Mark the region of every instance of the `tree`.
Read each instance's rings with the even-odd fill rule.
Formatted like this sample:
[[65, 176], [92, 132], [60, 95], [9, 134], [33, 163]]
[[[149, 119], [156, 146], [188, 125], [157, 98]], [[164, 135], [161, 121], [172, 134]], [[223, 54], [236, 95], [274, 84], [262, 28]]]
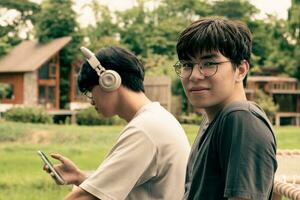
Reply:
[[293, 57], [295, 60], [296, 72], [294, 76], [298, 78], [299, 81], [300, 79], [300, 1], [298, 0], [292, 0], [292, 4], [290, 10], [289, 8], [288, 17], [289, 30], [292, 36], [295, 46], [294, 45]]
[[278, 111], [279, 107], [278, 105], [274, 103], [272, 97], [271, 97], [266, 94], [261, 90], [257, 90], [254, 95], [255, 95], [255, 100], [260, 107], [265, 111], [269, 119], [272, 121], [273, 118], [274, 120], [275, 113]]
[[52, 40], [53, 39], [65, 36], [71, 36], [72, 40], [60, 53], [60, 66], [61, 64], [60, 73], [60, 107], [64, 108], [69, 100], [70, 88], [69, 83], [70, 83], [69, 79], [70, 71], [72, 63], [76, 60], [76, 56], [82, 40], [82, 36], [79, 30], [79, 27], [76, 21], [76, 14], [74, 10], [72, 10], [72, 0], [43, 0], [41, 7], [41, 11], [36, 17], [36, 25], [35, 27], [36, 31], [36, 35], [40, 42], [44, 43]]
[[221, 0], [217, 0], [219, 1], [215, 1], [213, 4], [212, 10], [214, 15], [224, 16], [230, 19], [233, 19], [245, 21], [249, 21], [258, 11], [258, 9], [246, 0], [227, 0], [225, 1]]
[[118, 39], [119, 33], [119, 29], [117, 25], [113, 22], [113, 18], [112, 13], [107, 6], [100, 5], [96, 0], [93, 0], [89, 3], [85, 5], [89, 7], [90, 7], [94, 13], [94, 17], [96, 21], [96, 25], [95, 26], [91, 25], [88, 26], [85, 30], [87, 37], [88, 35], [89, 41], [89, 48], [93, 50], [97, 50], [102, 47], [104, 47], [110, 45], [120, 45], [119, 38]]
[[[287, 26], [286, 21], [277, 19], [273, 16], [269, 16], [267, 20], [261, 20], [249, 21], [248, 25], [253, 35], [253, 49], [252, 64], [254, 67], [256, 75], [265, 73], [266, 69], [270, 70], [275, 71], [280, 74], [292, 75], [296, 72], [295, 64], [295, 60], [290, 58], [292, 58], [293, 46], [291, 45], [287, 36]], [[254, 72], [254, 70], [250, 71]]]
[[7, 84], [1, 83], [0, 84], [0, 103], [2, 99], [5, 98], [8, 92], [9, 86]]
[[147, 44], [146, 40], [150, 35], [151, 31], [151, 27], [148, 26], [150, 21], [149, 16], [145, 9], [144, 2], [144, 0], [139, 0], [137, 5], [129, 9], [122, 12], [118, 12], [116, 13], [117, 19], [117, 24], [119, 28], [120, 38], [121, 43], [125, 45], [128, 48], [136, 54], [146, 56], [147, 54]]
[[[39, 5], [35, 3], [30, 2], [27, 0], [13, 0], [15, 1], [7, 0], [0, 0], [0, 14], [4, 16], [10, 12], [15, 12], [17, 15], [12, 19], [2, 18], [2, 22], [0, 24], [0, 56], [5, 54], [14, 46], [21, 42], [22, 38], [20, 38], [20, 32], [25, 33], [24, 31], [30, 28], [34, 22], [34, 17], [33, 19], [34, 14], [38, 13], [40, 9]], [[24, 38], [29, 38], [30, 33], [27, 32]]]

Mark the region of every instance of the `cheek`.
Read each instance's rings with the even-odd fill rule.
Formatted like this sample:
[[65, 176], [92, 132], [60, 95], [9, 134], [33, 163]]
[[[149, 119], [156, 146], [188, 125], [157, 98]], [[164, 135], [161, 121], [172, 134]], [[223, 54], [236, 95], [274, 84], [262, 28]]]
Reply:
[[188, 80], [181, 80], [181, 83], [186, 94], [188, 84]]
[[233, 74], [227, 74], [227, 77], [224, 73], [224, 75], [218, 76], [213, 80], [212, 80], [211, 84], [213, 89], [214, 95], [219, 96], [226, 96], [233, 91], [234, 87], [234, 78]]

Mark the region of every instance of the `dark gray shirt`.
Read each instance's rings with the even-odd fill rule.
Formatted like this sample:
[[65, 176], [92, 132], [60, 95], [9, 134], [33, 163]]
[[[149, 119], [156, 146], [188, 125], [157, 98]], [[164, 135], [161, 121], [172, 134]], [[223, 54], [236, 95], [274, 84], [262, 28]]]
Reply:
[[256, 104], [249, 102], [237, 102], [231, 104], [223, 109], [207, 127], [206, 122], [202, 123], [198, 136], [193, 145], [188, 164], [186, 176], [186, 190], [184, 199], [195, 200], [217, 200], [238, 197], [247, 199], [264, 200], [271, 199], [274, 177], [275, 172], [277, 168], [276, 155], [276, 143], [272, 127], [265, 114]]

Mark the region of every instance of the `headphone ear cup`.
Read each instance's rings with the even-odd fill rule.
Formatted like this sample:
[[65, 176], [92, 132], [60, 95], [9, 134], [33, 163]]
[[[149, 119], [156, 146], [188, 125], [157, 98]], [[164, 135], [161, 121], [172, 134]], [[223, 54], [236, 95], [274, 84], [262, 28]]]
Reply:
[[119, 88], [121, 84], [121, 78], [119, 74], [116, 71], [112, 70], [105, 70], [105, 72], [103, 72], [99, 78], [99, 84], [104, 91], [109, 92], [113, 91]]

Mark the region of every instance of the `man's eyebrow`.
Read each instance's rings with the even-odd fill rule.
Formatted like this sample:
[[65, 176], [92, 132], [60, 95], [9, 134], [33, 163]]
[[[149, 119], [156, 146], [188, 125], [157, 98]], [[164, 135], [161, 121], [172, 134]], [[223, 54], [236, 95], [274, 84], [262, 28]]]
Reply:
[[203, 55], [199, 58], [202, 59], [208, 59], [215, 58], [219, 58], [219, 55], [217, 54], [212, 53], [214, 54], [209, 54]]

